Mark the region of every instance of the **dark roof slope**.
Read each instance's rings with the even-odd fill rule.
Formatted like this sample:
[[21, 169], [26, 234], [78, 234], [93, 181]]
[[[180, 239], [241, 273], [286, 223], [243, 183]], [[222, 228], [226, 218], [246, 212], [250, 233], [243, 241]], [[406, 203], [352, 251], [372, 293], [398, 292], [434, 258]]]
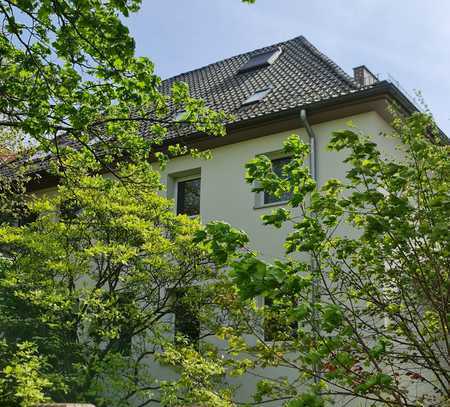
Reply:
[[[182, 81], [188, 83], [192, 97], [204, 99], [208, 107], [217, 110], [223, 110], [227, 113], [232, 114], [237, 122], [337, 97], [355, 92], [362, 88], [358, 83], [302, 36], [293, 39], [229, 58], [189, 72], [181, 74], [163, 81], [162, 91], [169, 93], [172, 83]], [[252, 56], [273, 50], [281, 47], [282, 53], [272, 65], [242, 73], [237, 72]], [[260, 102], [245, 106], [241, 106], [243, 101], [257, 91], [271, 87], [272, 91]]]
[[[283, 112], [309, 105], [326, 101], [332, 103], [334, 99], [360, 94], [379, 88], [383, 82], [363, 87], [326, 56], [317, 49], [302, 35], [293, 39], [229, 58], [162, 81], [161, 91], [168, 94], [173, 83], [183, 81], [189, 85], [191, 96], [204, 100], [209, 108], [216, 110], [222, 110], [234, 117], [235, 124], [249, 120]], [[240, 68], [253, 56], [279, 49], [283, 50], [278, 58], [270, 65], [244, 72], [239, 72]], [[257, 103], [241, 105], [247, 98], [256, 92], [271, 87], [270, 93]], [[33, 171], [38, 172], [47, 169], [49, 158], [33, 160]], [[168, 132], [167, 139], [190, 133], [193, 129], [186, 128]], [[60, 143], [78, 148], [79, 144], [75, 141], [62, 138]], [[13, 167], [7, 168], [0, 166], [0, 173], [9, 174], [14, 171]], [[147, 131], [148, 125], [144, 124], [142, 128], [143, 137], [152, 137]], [[10, 164], [20, 165], [24, 162], [30, 163], [29, 159], [14, 162]]]

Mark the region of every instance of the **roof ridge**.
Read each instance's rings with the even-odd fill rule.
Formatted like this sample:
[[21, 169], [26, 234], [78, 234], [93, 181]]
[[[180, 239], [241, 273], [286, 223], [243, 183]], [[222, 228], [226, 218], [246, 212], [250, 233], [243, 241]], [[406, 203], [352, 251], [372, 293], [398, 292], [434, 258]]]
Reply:
[[269, 49], [275, 47], [279, 47], [293, 41], [299, 40], [308, 42], [304, 36], [300, 35], [290, 39], [273, 44], [264, 46], [257, 49], [241, 53], [227, 57], [194, 69], [180, 73], [170, 77], [162, 79], [162, 83], [173, 80], [178, 77], [193, 73], [199, 71], [203, 70], [211, 66], [220, 64], [228, 61], [248, 54], [252, 54], [256, 53], [261, 52], [266, 49]]
[[299, 39], [302, 43], [311, 53], [317, 57], [326, 64], [334, 73], [348, 84], [358, 90], [361, 86], [337, 64], [317, 48], [309, 41], [305, 37], [301, 35], [301, 36], [294, 38]]

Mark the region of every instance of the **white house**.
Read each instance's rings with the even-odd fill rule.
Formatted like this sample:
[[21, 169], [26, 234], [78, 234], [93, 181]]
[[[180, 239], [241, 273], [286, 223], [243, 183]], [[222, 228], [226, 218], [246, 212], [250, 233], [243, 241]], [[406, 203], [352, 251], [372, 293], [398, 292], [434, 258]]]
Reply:
[[387, 153], [395, 154], [395, 141], [380, 137], [380, 133], [389, 133], [391, 119], [387, 109], [388, 105], [394, 102], [408, 113], [417, 110], [411, 101], [392, 83], [378, 80], [364, 65], [354, 69], [353, 79], [302, 36], [291, 40], [223, 60], [193, 71], [182, 74], [164, 81], [163, 87], [168, 90], [173, 82], [182, 81], [189, 84], [192, 96], [204, 99], [209, 107], [226, 111], [235, 117], [234, 122], [227, 126], [227, 135], [221, 139], [195, 134], [183, 136], [181, 142], [201, 148], [211, 148], [213, 155], [213, 160], [197, 160], [187, 157], [173, 159], [162, 175], [169, 197], [175, 198], [178, 212], [199, 215], [204, 223], [218, 218], [248, 232], [255, 247], [269, 260], [282, 255], [282, 242], [285, 231], [270, 231], [261, 225], [260, 216], [284, 202], [251, 192], [251, 188], [244, 180], [245, 164], [258, 154], [265, 154], [274, 160], [275, 165], [282, 164], [282, 142], [292, 133], [298, 134], [308, 143], [313, 141], [315, 175], [319, 185], [331, 177], [341, 177], [346, 173], [340, 154], [328, 152], [326, 146], [333, 131], [347, 127], [350, 121], [363, 132], [372, 136]]
[[[213, 160], [201, 160], [186, 156], [172, 159], [162, 174], [162, 182], [166, 184], [168, 197], [175, 199], [177, 212], [192, 215], [199, 215], [202, 221], [222, 220], [248, 232], [253, 247], [268, 260], [283, 256], [283, 245], [286, 229], [270, 229], [262, 225], [259, 217], [285, 202], [263, 194], [255, 194], [244, 180], [245, 164], [258, 154], [265, 154], [272, 158], [275, 168], [283, 163], [284, 156], [281, 152], [283, 142], [292, 132], [300, 135], [306, 143], [312, 143], [310, 162], [312, 171], [320, 185], [330, 178], [342, 178], [346, 171], [342, 155], [327, 150], [326, 146], [333, 131], [347, 127], [350, 121], [361, 131], [372, 136], [386, 154], [395, 154], [396, 140], [383, 137], [380, 133], [389, 133], [391, 116], [387, 110], [388, 104], [395, 103], [407, 114], [417, 110], [413, 103], [393, 83], [378, 80], [364, 65], [354, 69], [354, 77], [350, 76], [302, 36], [290, 40], [226, 59], [163, 81], [163, 90], [168, 91], [173, 82], [182, 81], [188, 83], [193, 97], [204, 99], [208, 107], [232, 114], [236, 118], [227, 127], [227, 136], [220, 138], [197, 134], [186, 134], [176, 140], [191, 146], [212, 150]], [[247, 401], [253, 385], [249, 379], [238, 394], [242, 401]], [[170, 144], [174, 139], [168, 139], [166, 143]]]
[[[393, 83], [378, 80], [365, 66], [356, 67], [352, 78], [302, 36], [291, 40], [230, 58], [166, 80], [163, 86], [167, 90], [174, 81], [188, 82], [193, 96], [204, 99], [209, 107], [225, 110], [236, 118], [227, 128], [227, 137], [213, 138], [196, 134], [184, 136], [181, 140], [189, 145], [212, 149], [213, 159], [203, 160], [184, 157], [171, 160], [162, 175], [162, 181], [166, 184], [168, 197], [175, 199], [177, 212], [192, 215], [199, 215], [202, 221], [222, 220], [248, 232], [252, 246], [268, 261], [283, 257], [283, 242], [288, 230], [263, 227], [260, 217], [286, 202], [263, 194], [254, 193], [244, 179], [245, 164], [259, 154], [264, 154], [273, 160], [274, 167], [282, 165], [285, 158], [281, 151], [284, 140], [292, 133], [300, 135], [305, 142], [311, 144], [310, 169], [320, 185], [330, 178], [343, 178], [346, 170], [342, 154], [328, 151], [326, 147], [333, 131], [348, 127], [350, 122], [365, 134], [371, 135], [385, 154], [395, 156], [397, 140], [380, 135], [392, 131], [390, 125], [391, 117], [387, 109], [390, 104], [395, 103], [408, 114], [418, 109]], [[257, 379], [248, 376], [238, 393], [239, 401], [248, 401]], [[275, 372], [281, 375], [289, 372]], [[271, 406], [282, 405], [273, 402]]]

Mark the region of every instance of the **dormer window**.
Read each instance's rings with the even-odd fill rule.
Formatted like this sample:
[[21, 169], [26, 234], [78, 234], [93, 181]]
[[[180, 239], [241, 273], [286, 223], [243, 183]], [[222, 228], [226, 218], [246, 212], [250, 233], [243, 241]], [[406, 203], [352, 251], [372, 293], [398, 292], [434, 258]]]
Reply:
[[259, 102], [260, 101], [270, 93], [271, 89], [272, 88], [266, 88], [264, 89], [258, 90], [258, 91], [254, 93], [245, 100], [242, 104], [242, 106], [248, 105]]
[[271, 65], [275, 62], [282, 52], [282, 48], [277, 48], [277, 49], [258, 54], [253, 56], [239, 69], [238, 73], [242, 73], [250, 71]]

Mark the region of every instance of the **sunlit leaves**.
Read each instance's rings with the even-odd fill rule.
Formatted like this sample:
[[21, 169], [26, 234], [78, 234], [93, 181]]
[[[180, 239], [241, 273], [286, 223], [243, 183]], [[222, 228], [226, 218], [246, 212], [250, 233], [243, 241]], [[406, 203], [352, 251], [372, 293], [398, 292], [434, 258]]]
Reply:
[[263, 215], [262, 218], [263, 223], [267, 225], [272, 225], [278, 228], [280, 228], [284, 223], [285, 222], [290, 219], [290, 213], [287, 209], [283, 208], [278, 208], [268, 215]]
[[244, 247], [248, 240], [247, 235], [241, 231], [224, 222], [215, 221], [207, 224], [205, 228], [197, 232], [195, 237], [194, 242], [200, 243], [201, 242], [209, 251], [218, 264], [222, 265], [228, 261], [235, 252]]
[[38, 403], [49, 401], [45, 394], [54, 384], [49, 380], [48, 367], [45, 357], [40, 355], [35, 344], [26, 341], [15, 344], [14, 348], [8, 347], [6, 340], [0, 340], [0, 353], [2, 361], [0, 375], [0, 403], [6, 405], [11, 403], [25, 407], [30, 407], [34, 406]]
[[[0, 234], [0, 249], [7, 260], [0, 267], [0, 301], [2, 334], [7, 343], [7, 349], [12, 352], [18, 339], [26, 338], [34, 343], [39, 355], [45, 355], [49, 368], [42, 373], [42, 380], [51, 380], [51, 392], [43, 382], [36, 381], [36, 389], [42, 389], [43, 394], [59, 400], [89, 399], [99, 405], [130, 405], [146, 386], [160, 387], [154, 375], [147, 371], [154, 361], [152, 348], [157, 346], [161, 349], [172, 342], [167, 318], [173, 313], [173, 290], [212, 279], [213, 273], [206, 250], [193, 242], [193, 236], [199, 229], [198, 221], [174, 214], [171, 201], [159, 195], [159, 176], [144, 162], [140, 166], [123, 164], [118, 170], [123, 177], [133, 176], [133, 183], [125, 184], [116, 179], [100, 176], [80, 177], [76, 185], [65, 183], [59, 187], [58, 194], [32, 199], [27, 203], [39, 217], [24, 226], [3, 225]], [[207, 286], [192, 289], [184, 306], [204, 315], [210, 313], [207, 299], [214, 293]], [[218, 376], [200, 362], [197, 370], [205, 369], [205, 375]], [[4, 367], [8, 360], [1, 361], [0, 368]], [[30, 378], [38, 374], [29, 370]], [[124, 374], [118, 376], [116, 368]], [[109, 396], [112, 387], [116, 390]]]

